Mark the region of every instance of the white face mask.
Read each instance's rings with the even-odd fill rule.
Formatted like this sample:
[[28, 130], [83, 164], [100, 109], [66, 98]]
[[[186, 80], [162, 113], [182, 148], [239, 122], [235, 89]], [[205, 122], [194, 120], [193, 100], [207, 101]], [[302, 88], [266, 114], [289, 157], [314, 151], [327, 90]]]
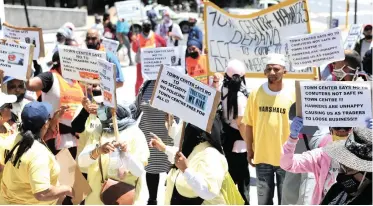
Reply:
[[[338, 81], [342, 81], [344, 77], [348, 76], [346, 75], [350, 75], [354, 76], [353, 80], [354, 80], [357, 73], [356, 70], [358, 69], [355, 69], [349, 66], [344, 65], [344, 66], [338, 69], [334, 69], [332, 73], [336, 76]], [[343, 70], [346, 66], [347, 67], [350, 69], [355, 71], [355, 73], [347, 73]]]

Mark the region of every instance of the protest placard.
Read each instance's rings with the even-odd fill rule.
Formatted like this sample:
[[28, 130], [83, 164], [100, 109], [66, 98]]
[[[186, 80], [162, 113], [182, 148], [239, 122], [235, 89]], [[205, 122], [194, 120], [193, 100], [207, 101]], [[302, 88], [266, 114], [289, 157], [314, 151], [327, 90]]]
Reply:
[[216, 114], [217, 106], [220, 101], [220, 93], [213, 88], [206, 85], [198, 81], [187, 75], [176, 70], [171, 67], [161, 66], [151, 100], [151, 105], [156, 108], [165, 112], [171, 114], [180, 118], [184, 121], [192, 124], [210, 133], [213, 121]]
[[95, 84], [100, 84], [99, 77], [99, 71], [100, 67], [98, 63], [98, 58], [106, 59], [106, 52], [89, 49], [83, 49], [81, 48], [62, 45], [59, 45], [58, 48], [60, 59], [62, 75], [65, 78], [81, 81], [86, 83]]
[[[205, 40], [208, 53], [209, 76], [216, 72], [224, 72], [229, 60], [234, 59], [242, 60], [246, 67], [246, 77], [264, 78], [264, 71], [267, 59], [266, 57], [268, 53], [280, 53], [285, 54], [285, 41], [287, 37], [310, 33], [310, 20], [307, 7], [307, 1], [301, 0], [289, 0], [263, 10], [247, 15], [236, 15], [228, 13], [211, 2], [205, 2], [205, 32], [206, 30]], [[317, 70], [312, 68], [307, 68], [299, 71], [287, 66], [287, 72], [286, 78], [307, 79], [314, 79], [317, 75]]]
[[115, 6], [117, 13], [117, 15], [119, 20], [123, 18], [124, 19], [129, 20], [134, 19], [138, 19], [142, 17], [142, 13], [143, 11], [142, 6], [140, 1], [136, 0], [127, 0], [129, 1], [125, 1], [115, 2]]
[[98, 63], [100, 67], [99, 73], [100, 79], [100, 85], [102, 92], [103, 100], [103, 104], [107, 106], [115, 109], [116, 107], [116, 70], [115, 65], [109, 62], [104, 59], [98, 59]]
[[8, 39], [0, 39], [0, 69], [4, 71], [4, 75], [13, 77], [17, 79], [25, 81], [31, 77], [32, 70], [31, 70], [33, 51], [34, 47], [32, 45], [17, 41]]
[[353, 50], [355, 47], [357, 42], [360, 40], [362, 32], [362, 25], [355, 24], [351, 25], [351, 26], [345, 41], [344, 44], [344, 49], [349, 50]]
[[173, 47], [151, 48], [141, 48], [141, 64], [143, 77], [148, 80], [154, 80], [157, 78], [159, 69], [161, 65], [170, 66], [181, 71], [185, 71], [185, 56], [186, 46], [181, 46], [177, 47]]
[[286, 42], [286, 51], [288, 54], [289, 59], [291, 63], [294, 68], [303, 68], [309, 66], [319, 66], [323, 64], [328, 64], [337, 61], [344, 60], [345, 58], [342, 40], [341, 32], [338, 28], [334, 28], [321, 33], [317, 33], [311, 34], [301, 35], [288, 38]]
[[372, 97], [371, 82], [363, 82], [353, 81], [349, 82], [345, 81], [296, 81], [296, 94], [297, 98], [296, 102], [297, 106], [297, 116], [303, 116], [303, 124], [307, 126], [318, 126], [341, 127], [366, 127], [366, 120], [372, 118]]
[[117, 55], [117, 50], [119, 46], [119, 41], [111, 40], [112, 39], [103, 38], [102, 40], [102, 44], [103, 44], [106, 51], [109, 51], [116, 55]]
[[40, 28], [32, 27], [28, 28], [18, 27], [13, 26], [7, 23], [3, 23], [3, 32], [4, 38], [12, 39], [14, 40], [18, 40], [25, 43], [34, 45], [34, 49], [33, 60], [38, 60], [39, 57], [45, 57], [44, 44], [42, 29]]

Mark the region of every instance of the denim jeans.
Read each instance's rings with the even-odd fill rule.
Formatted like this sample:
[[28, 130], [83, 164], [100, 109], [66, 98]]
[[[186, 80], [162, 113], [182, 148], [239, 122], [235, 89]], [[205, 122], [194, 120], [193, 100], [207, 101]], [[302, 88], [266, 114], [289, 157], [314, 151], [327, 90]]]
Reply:
[[273, 205], [273, 201], [275, 186], [274, 179], [276, 176], [278, 203], [281, 204], [282, 190], [283, 183], [285, 176], [285, 171], [278, 166], [274, 166], [267, 164], [257, 164], [256, 167], [257, 182], [257, 186], [258, 204], [261, 205]]

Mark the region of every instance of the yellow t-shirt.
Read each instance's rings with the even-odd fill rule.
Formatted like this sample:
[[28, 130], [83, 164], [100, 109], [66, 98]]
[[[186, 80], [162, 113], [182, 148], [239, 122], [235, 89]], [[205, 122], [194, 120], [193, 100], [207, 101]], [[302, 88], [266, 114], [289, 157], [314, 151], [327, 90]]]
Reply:
[[[5, 133], [0, 133], [0, 139], [3, 140], [10, 136], [13, 132], [12, 133], [11, 126], [7, 123], [6, 122], [2, 125], [7, 129], [7, 132]], [[2, 172], [3, 166], [0, 162], [0, 183], [2, 178]], [[0, 189], [1, 191], [1, 187]]]
[[[53, 154], [48, 150], [46, 146], [34, 140], [32, 147], [25, 153], [21, 156], [19, 167], [14, 167], [12, 163], [9, 160], [5, 165], [3, 173], [3, 178], [1, 182], [0, 200], [0, 204], [29, 204], [38, 205], [42, 204], [47, 205], [56, 204], [57, 200], [40, 202], [34, 196], [34, 194], [47, 190], [51, 186], [59, 186], [58, 177], [60, 172], [60, 168]], [[4, 164], [4, 154], [6, 150], [11, 150], [15, 144], [19, 142], [22, 137], [18, 133], [9, 137], [0, 144], [0, 164]], [[12, 154], [16, 154], [17, 150]]]
[[295, 101], [295, 91], [288, 88], [284, 88], [279, 92], [272, 92], [268, 87], [268, 83], [266, 83], [250, 93], [244, 116], [242, 122], [245, 124], [253, 127], [253, 140], [254, 160], [254, 164], [261, 164], [259, 163], [269, 164], [275, 166], [279, 166], [282, 148], [290, 133], [289, 116], [289, 110], [291, 106]]

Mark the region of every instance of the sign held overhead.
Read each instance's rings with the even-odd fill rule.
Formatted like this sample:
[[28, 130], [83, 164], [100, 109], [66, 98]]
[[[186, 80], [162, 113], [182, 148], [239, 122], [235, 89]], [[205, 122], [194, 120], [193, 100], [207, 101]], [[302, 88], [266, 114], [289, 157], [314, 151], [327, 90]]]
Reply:
[[348, 33], [348, 35], [344, 43], [344, 49], [349, 50], [354, 50], [355, 47], [358, 41], [360, 40], [362, 32], [362, 26], [357, 24], [352, 24]]
[[109, 51], [116, 55], [117, 55], [117, 51], [119, 46], [119, 41], [111, 40], [112, 39], [103, 38], [102, 40], [102, 44], [103, 44], [106, 51]]
[[99, 73], [100, 77], [100, 85], [102, 92], [103, 100], [103, 104], [109, 107], [116, 109], [116, 70], [115, 65], [109, 62], [104, 59], [98, 59], [98, 63], [100, 67]]
[[117, 13], [118, 19], [127, 19], [125, 20], [137, 19], [142, 18], [142, 11], [143, 13], [141, 2], [138, 0], [127, 0], [129, 1], [125, 1], [115, 2], [115, 5]]

